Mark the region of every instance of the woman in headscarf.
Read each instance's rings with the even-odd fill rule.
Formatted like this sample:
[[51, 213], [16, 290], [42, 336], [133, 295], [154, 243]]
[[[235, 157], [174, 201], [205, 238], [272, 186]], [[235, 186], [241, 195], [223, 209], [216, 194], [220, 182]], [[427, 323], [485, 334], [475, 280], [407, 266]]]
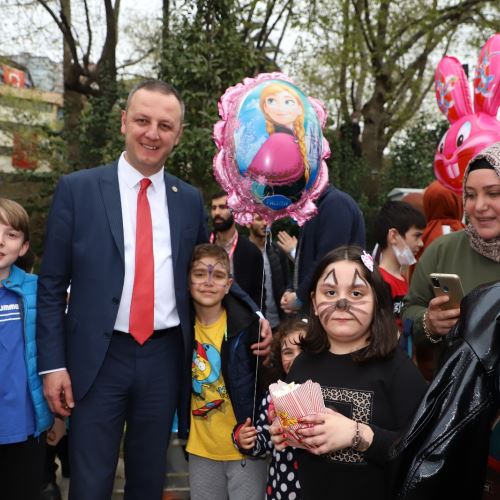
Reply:
[[[409, 319], [413, 321], [413, 334], [416, 342], [439, 343], [445, 339], [460, 317], [460, 308], [446, 310], [444, 306], [449, 299], [445, 297], [434, 297], [429, 274], [434, 272], [456, 274], [460, 277], [463, 290], [467, 294], [480, 285], [500, 280], [500, 141], [483, 150], [472, 159], [465, 172], [463, 182], [464, 190], [463, 199], [467, 224], [465, 230], [454, 232], [438, 238], [429, 246], [417, 263], [402, 313], [403, 320]], [[489, 474], [500, 482], [500, 467], [496, 468], [490, 463]], [[493, 459], [498, 437], [492, 436], [490, 443]], [[440, 344], [444, 349], [449, 342]], [[450, 348], [447, 353], [454, 352]]]
[[464, 208], [468, 224], [464, 230], [450, 233], [439, 238], [430, 245], [420, 259], [415, 269], [402, 313], [404, 320], [409, 319], [413, 321], [413, 334], [416, 342], [427, 342], [436, 343], [442, 341], [460, 317], [460, 308], [446, 310], [443, 306], [448, 302], [448, 297], [434, 297], [433, 290], [429, 276], [430, 273], [450, 273], [459, 275], [465, 294], [484, 283], [500, 280], [500, 141], [482, 151], [472, 159], [464, 175]]

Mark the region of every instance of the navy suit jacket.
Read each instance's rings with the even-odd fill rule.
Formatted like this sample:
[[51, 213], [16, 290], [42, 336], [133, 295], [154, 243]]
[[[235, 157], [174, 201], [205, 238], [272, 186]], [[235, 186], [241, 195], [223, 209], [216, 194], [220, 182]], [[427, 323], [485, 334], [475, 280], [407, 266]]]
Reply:
[[[84, 397], [95, 379], [105, 357], [114, 327], [124, 281], [124, 238], [117, 167], [116, 163], [77, 172], [61, 177], [55, 192], [48, 219], [44, 253], [39, 279], [37, 328], [38, 368], [43, 371], [66, 367], [69, 372], [76, 401]], [[177, 382], [190, 389], [190, 366], [192, 351], [192, 324], [188, 283], [188, 270], [193, 247], [208, 240], [206, 215], [200, 192], [192, 186], [165, 172], [165, 181], [171, 238], [176, 303], [184, 342], [184, 351], [185, 369], [182, 375], [188, 379]], [[65, 315], [67, 286], [72, 283], [67, 315]], [[188, 391], [183, 390], [184, 397], [188, 397]]]
[[321, 258], [330, 251], [344, 245], [357, 245], [364, 249], [365, 243], [365, 227], [363, 215], [357, 203], [346, 193], [334, 187], [329, 185], [319, 198], [317, 202], [318, 211], [317, 215], [305, 223], [301, 230], [299, 239], [300, 253], [298, 268], [298, 287], [296, 291], [298, 297], [304, 304], [308, 304], [310, 283], [315, 269]]

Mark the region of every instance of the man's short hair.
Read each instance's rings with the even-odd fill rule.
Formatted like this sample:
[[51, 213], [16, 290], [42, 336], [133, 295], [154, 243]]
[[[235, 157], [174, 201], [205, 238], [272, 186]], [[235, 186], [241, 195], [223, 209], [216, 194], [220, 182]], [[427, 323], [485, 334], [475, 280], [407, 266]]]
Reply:
[[192, 268], [195, 262], [200, 260], [205, 257], [209, 257], [213, 258], [222, 263], [229, 275], [231, 275], [229, 257], [226, 251], [223, 247], [213, 244], [206, 243], [197, 245], [194, 249], [192, 256], [190, 265], [190, 269]]
[[393, 228], [397, 230], [400, 235], [404, 238], [407, 231], [413, 227], [420, 229], [425, 229], [426, 223], [424, 214], [406, 202], [398, 201], [387, 201], [381, 208], [374, 221], [374, 232], [376, 240], [382, 251], [387, 247], [387, 236], [390, 229]]
[[133, 86], [128, 95], [125, 109], [128, 109], [133, 96], [136, 92], [142, 89], [147, 90], [153, 92], [157, 92], [161, 93], [165, 95], [174, 95], [178, 101], [181, 107], [181, 122], [184, 120], [185, 106], [179, 91], [175, 87], [168, 83], [161, 80], [153, 79], [148, 79], [140, 82]]
[[210, 197], [210, 201], [212, 202], [213, 200], [228, 196], [227, 192], [226, 192], [223, 190], [219, 190]]
[[4, 198], [0, 198], [0, 223], [10, 226], [14, 229], [23, 233], [24, 241], [29, 241], [30, 236], [29, 233], [29, 217], [25, 209], [18, 203], [12, 200]]

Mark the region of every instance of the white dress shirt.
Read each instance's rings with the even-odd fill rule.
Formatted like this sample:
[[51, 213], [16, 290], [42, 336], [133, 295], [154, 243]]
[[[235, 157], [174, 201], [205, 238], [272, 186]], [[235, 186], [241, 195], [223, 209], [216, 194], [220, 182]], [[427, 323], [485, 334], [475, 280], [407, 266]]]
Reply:
[[[154, 292], [154, 329], [158, 330], [177, 326], [180, 322], [176, 307], [174, 287], [173, 269], [169, 221], [164, 178], [164, 170], [162, 167], [161, 171], [150, 177], [152, 184], [148, 187], [147, 194], [151, 212], [153, 232], [154, 274], [155, 283]], [[123, 332], [129, 332], [129, 320], [135, 268], [135, 238], [137, 207], [137, 197], [143, 176], [129, 164], [122, 153], [118, 163], [118, 176], [123, 224], [124, 238], [125, 274], [122, 293], [114, 329]], [[39, 372], [40, 375], [65, 370], [65, 367]]]
[[[177, 326], [180, 322], [176, 307], [171, 242], [166, 190], [164, 179], [164, 168], [149, 178], [152, 183], [147, 190], [147, 195], [150, 207], [152, 220], [154, 264], [154, 329], [158, 330]], [[129, 332], [129, 319], [135, 269], [136, 223], [137, 213], [137, 198], [140, 187], [140, 181], [145, 177], [129, 164], [122, 153], [118, 163], [118, 176], [123, 224], [125, 269], [124, 283], [114, 329], [123, 332]]]

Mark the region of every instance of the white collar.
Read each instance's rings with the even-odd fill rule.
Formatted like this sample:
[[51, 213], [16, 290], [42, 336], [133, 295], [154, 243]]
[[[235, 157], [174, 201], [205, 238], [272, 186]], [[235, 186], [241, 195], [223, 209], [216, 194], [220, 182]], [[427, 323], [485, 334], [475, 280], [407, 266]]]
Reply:
[[[118, 174], [125, 184], [130, 189], [134, 189], [145, 176], [143, 175], [128, 162], [125, 156], [125, 152], [123, 152], [120, 157], [118, 163]], [[164, 189], [164, 166], [158, 172], [148, 177], [151, 181], [154, 189], [158, 193], [160, 189]]]

